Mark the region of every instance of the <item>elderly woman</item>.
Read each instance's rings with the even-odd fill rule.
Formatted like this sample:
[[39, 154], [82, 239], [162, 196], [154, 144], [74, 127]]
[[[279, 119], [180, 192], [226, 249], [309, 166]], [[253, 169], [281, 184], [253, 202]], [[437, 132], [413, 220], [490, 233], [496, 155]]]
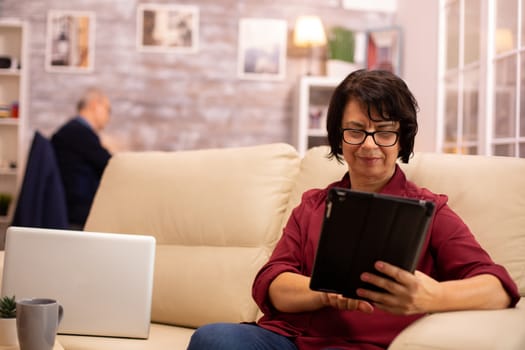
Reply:
[[[435, 194], [407, 180], [396, 160], [408, 162], [413, 150], [415, 136], [417, 132], [417, 102], [405, 83], [398, 77], [389, 72], [359, 70], [347, 76], [334, 91], [328, 111], [327, 127], [331, 158], [346, 162], [349, 170], [340, 181], [330, 184], [324, 189], [313, 189], [304, 193], [300, 204], [294, 209], [269, 261], [260, 270], [253, 283], [253, 297], [265, 315], [255, 324], [212, 324], [201, 327], [193, 334], [188, 350], [210, 349], [278, 349], [282, 350], [347, 349], [385, 349], [403, 329], [426, 313], [470, 309], [497, 309], [515, 306], [519, 298], [516, 285], [503, 267], [494, 263], [488, 254], [480, 246], [466, 225], [449, 207], [445, 195]], [[361, 280], [382, 288], [385, 292], [357, 289], [357, 295], [363, 299], [349, 299], [340, 295], [310, 290], [309, 284], [328, 192], [331, 187], [344, 187], [356, 190], [429, 200], [435, 203], [436, 208], [415, 274], [378, 260], [374, 267], [380, 274], [368, 272], [361, 275]]]

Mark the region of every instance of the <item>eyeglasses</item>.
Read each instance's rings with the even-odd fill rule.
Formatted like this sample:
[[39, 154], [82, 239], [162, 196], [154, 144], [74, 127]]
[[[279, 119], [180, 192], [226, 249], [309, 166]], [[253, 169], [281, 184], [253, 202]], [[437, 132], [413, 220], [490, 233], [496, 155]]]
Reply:
[[395, 131], [379, 131], [369, 132], [364, 130], [348, 128], [344, 128], [346, 129], [342, 129], [342, 133], [343, 141], [348, 144], [353, 145], [359, 145], [365, 142], [366, 138], [371, 135], [376, 145], [384, 147], [389, 147], [395, 145], [398, 140], [399, 132]]

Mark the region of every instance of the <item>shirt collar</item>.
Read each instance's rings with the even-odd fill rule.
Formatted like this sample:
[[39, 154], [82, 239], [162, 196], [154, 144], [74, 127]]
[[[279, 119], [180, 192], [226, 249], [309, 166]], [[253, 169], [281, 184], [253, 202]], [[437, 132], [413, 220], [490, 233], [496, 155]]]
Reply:
[[85, 126], [86, 126], [91, 129], [93, 129], [93, 128], [89, 122], [83, 117], [80, 115], [79, 115], [75, 117], [75, 119]]

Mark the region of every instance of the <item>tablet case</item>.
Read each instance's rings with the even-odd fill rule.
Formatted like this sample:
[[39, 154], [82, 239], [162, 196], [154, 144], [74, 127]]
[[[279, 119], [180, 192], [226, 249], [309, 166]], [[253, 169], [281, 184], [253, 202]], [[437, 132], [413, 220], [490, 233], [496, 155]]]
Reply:
[[373, 266], [376, 261], [382, 260], [413, 273], [417, 265], [421, 248], [426, 236], [429, 224], [436, 205], [429, 201], [372, 193], [360, 192], [342, 188], [331, 188], [328, 194], [324, 219], [309, 287], [313, 290], [337, 293], [349, 298], [360, 299], [355, 293], [358, 288], [383, 291], [379, 288], [360, 280], [360, 276], [364, 271], [381, 275]]

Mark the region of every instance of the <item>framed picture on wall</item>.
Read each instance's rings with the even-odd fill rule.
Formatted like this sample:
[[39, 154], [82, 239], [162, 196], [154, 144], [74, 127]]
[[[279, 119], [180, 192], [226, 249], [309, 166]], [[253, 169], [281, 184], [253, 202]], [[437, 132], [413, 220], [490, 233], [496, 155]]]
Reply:
[[401, 65], [402, 33], [400, 27], [387, 27], [389, 28], [376, 29], [368, 31], [366, 36], [367, 58], [367, 69], [380, 69], [389, 71], [399, 75], [401, 74]]
[[47, 20], [47, 30], [45, 64], [46, 70], [50, 72], [65, 72], [80, 73], [91, 72], [94, 66], [95, 18], [95, 12], [75, 11], [49, 10]]
[[238, 70], [238, 78], [245, 79], [282, 80], [285, 78], [286, 61], [287, 39], [287, 24], [286, 20], [251, 18], [240, 19], [239, 26]]
[[139, 4], [137, 12], [137, 46], [140, 51], [155, 52], [167, 52], [194, 53], [198, 51], [198, 37], [199, 11], [197, 6], [160, 4], [151, 4]]

